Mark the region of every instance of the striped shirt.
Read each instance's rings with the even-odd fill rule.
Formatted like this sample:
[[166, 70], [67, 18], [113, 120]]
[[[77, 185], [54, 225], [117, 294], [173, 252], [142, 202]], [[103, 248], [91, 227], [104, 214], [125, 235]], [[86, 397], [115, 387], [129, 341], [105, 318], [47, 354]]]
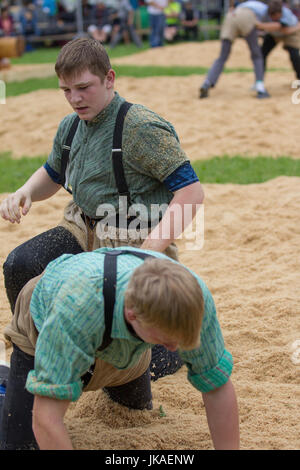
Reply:
[[[98, 357], [119, 369], [129, 368], [135, 364], [142, 353], [153, 346], [134, 336], [127, 327], [124, 317], [124, 294], [132, 273], [143, 261], [135, 256], [124, 254], [118, 257], [117, 270], [116, 300], [111, 334], [112, 342], [105, 350], [97, 351], [102, 342], [105, 329], [104, 319], [103, 282], [103, 266], [105, 253], [112, 248], [103, 248], [90, 252], [75, 255], [66, 254], [49, 263], [42, 278], [38, 283], [33, 293], [30, 308], [32, 317], [39, 333], [35, 353], [35, 369], [29, 372], [26, 387], [29, 392], [58, 399], [74, 401], [78, 399], [82, 392], [81, 378]], [[188, 378], [192, 385], [202, 392], [208, 392], [226, 383], [231, 373], [233, 365], [231, 354], [225, 349], [223, 337], [217, 317], [215, 305], [212, 296], [204, 282], [190, 270], [199, 282], [203, 292], [205, 311], [200, 336], [200, 347], [190, 351], [178, 351], [187, 366]], [[145, 252], [159, 258], [171, 259], [162, 254], [145, 250]], [[126, 250], [137, 250], [126, 246]]]
[[247, 1], [242, 3], [235, 8], [239, 9], [242, 8], [246, 8], [252, 10], [254, 14], [255, 14], [259, 21], [263, 21], [266, 19], [268, 10], [268, 5], [260, 1]]
[[[268, 15], [268, 5], [259, 1], [245, 1], [236, 8], [247, 8], [252, 10], [255, 14], [258, 19], [263, 22], [265, 21], [272, 22], [272, 19]], [[281, 19], [280, 17], [279, 21], [283, 27], [292, 27], [297, 25], [298, 21], [297, 17], [294, 14], [288, 7], [284, 6], [282, 8]], [[272, 35], [276, 35], [276, 32], [272, 32]]]
[[[125, 118], [122, 138], [123, 162], [125, 176], [130, 192], [132, 203], [144, 205], [150, 214], [152, 204], [169, 204], [173, 196], [173, 192], [179, 188], [164, 183], [172, 173], [190, 162], [181, 147], [173, 125], [142, 105], [134, 104], [129, 110]], [[124, 101], [115, 91], [115, 96], [109, 105], [105, 108], [90, 122], [80, 121], [72, 145], [69, 160], [69, 182], [72, 188], [74, 201], [83, 211], [88, 216], [94, 218], [97, 214], [97, 208], [101, 205], [112, 204], [118, 213], [119, 206], [119, 197], [112, 165], [111, 155], [115, 122], [119, 108]], [[55, 182], [60, 173], [62, 149], [76, 114], [72, 113], [63, 119], [58, 129], [51, 153], [44, 168]], [[199, 180], [189, 164], [190, 169], [189, 181], [183, 182], [183, 186]]]

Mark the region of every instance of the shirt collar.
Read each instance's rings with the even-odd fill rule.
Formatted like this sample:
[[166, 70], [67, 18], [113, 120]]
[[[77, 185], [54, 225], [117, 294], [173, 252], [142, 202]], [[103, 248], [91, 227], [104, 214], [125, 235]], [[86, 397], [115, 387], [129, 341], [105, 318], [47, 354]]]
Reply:
[[90, 121], [87, 121], [86, 123], [88, 127], [101, 124], [105, 121], [110, 117], [116, 113], [120, 106], [123, 100], [122, 99], [119, 94], [115, 91], [114, 97], [110, 103], [96, 116]]
[[137, 336], [133, 329], [129, 327], [125, 319], [124, 314], [124, 295], [126, 288], [122, 288], [118, 295], [117, 295], [115, 304], [113, 321], [112, 325], [111, 336], [114, 339], [123, 339], [128, 340], [134, 343], [138, 344], [145, 343], [142, 339]]

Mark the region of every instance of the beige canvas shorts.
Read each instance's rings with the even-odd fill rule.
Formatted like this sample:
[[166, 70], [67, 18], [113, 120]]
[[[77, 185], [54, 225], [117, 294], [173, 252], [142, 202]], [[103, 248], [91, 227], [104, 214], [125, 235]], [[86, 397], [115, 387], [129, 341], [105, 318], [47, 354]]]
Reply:
[[300, 31], [298, 31], [296, 32], [288, 35], [274, 34], [273, 35], [274, 38], [277, 43], [282, 42], [284, 48], [285, 47], [290, 47], [298, 49], [300, 49]]
[[[30, 302], [33, 291], [42, 274], [27, 282], [21, 291], [17, 299], [14, 313], [11, 324], [6, 327], [4, 331], [5, 338], [18, 346], [21, 350], [30, 355], [34, 356], [38, 333], [30, 313]], [[141, 376], [147, 369], [150, 363], [151, 357], [151, 349], [144, 352], [140, 357], [137, 363], [131, 368], [123, 370], [117, 369], [112, 365], [96, 357], [94, 372], [90, 381], [83, 391], [97, 390], [109, 386], [118, 386], [129, 382]]]
[[[111, 226], [111, 233], [107, 232], [104, 239], [99, 238], [98, 234], [97, 225], [92, 231], [87, 228], [81, 216], [82, 211], [72, 200], [66, 207], [64, 211], [64, 215], [59, 225], [71, 232], [81, 246], [84, 251], [94, 250], [100, 248], [115, 248], [125, 246], [140, 247], [144, 241], [149, 231], [141, 232], [140, 235], [135, 231], [120, 229]], [[175, 243], [171, 243], [163, 253], [178, 262], [178, 249]]]
[[[34, 356], [38, 333], [30, 313], [30, 302], [33, 291], [37, 283], [44, 273], [28, 281], [19, 294], [16, 303], [14, 314], [11, 323], [5, 328], [4, 333], [5, 338], [18, 346], [21, 350], [30, 355]], [[137, 238], [135, 233], [131, 235], [130, 231], [126, 230], [125, 236], [120, 229], [111, 228], [116, 232], [113, 237], [102, 240], [97, 237], [97, 233], [95, 229], [89, 234], [87, 228], [81, 216], [81, 210], [72, 200], [65, 209], [63, 219], [59, 225], [70, 231], [80, 244], [83, 250], [87, 252], [88, 246], [88, 239], [90, 239], [92, 249], [104, 247], [114, 248], [122, 246], [129, 246], [140, 247], [144, 240], [142, 237]], [[150, 349], [142, 355], [137, 363], [131, 369], [123, 370], [119, 370], [107, 363], [97, 358], [94, 373], [88, 385], [83, 391], [94, 390], [108, 386], [115, 386], [124, 384], [137, 378], [145, 372], [149, 365], [151, 357]], [[171, 258], [178, 261], [178, 250], [176, 244], [171, 243], [164, 253]]]
[[251, 31], [255, 28], [257, 19], [253, 11], [247, 8], [239, 8], [235, 10], [228, 13], [225, 18], [221, 30], [220, 37], [222, 40], [227, 39], [232, 42], [238, 37], [245, 37], [249, 35]]

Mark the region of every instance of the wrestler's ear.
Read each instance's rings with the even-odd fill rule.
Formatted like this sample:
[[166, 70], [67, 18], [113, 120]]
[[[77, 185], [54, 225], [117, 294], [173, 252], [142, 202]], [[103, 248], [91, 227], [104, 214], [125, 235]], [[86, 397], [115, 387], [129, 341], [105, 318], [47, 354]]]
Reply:
[[115, 73], [113, 69], [110, 69], [107, 74], [106, 77], [106, 85], [108, 89], [109, 89], [113, 88], [115, 81]]
[[125, 316], [126, 320], [130, 323], [136, 320], [136, 316], [133, 310], [129, 308], [130, 309], [126, 308], [125, 309]]

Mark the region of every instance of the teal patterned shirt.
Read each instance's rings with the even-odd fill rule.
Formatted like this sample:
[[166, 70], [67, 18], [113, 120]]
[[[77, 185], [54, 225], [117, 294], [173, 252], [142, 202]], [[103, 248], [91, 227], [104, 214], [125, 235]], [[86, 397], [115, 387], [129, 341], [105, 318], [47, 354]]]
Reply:
[[[142, 204], [146, 207], [149, 214], [151, 213], [151, 204], [169, 204], [174, 195], [163, 183], [173, 172], [189, 161], [180, 145], [178, 137], [173, 125], [152, 111], [142, 105], [134, 104], [129, 110], [125, 118], [122, 139], [123, 163], [125, 176], [133, 204]], [[97, 209], [100, 204], [112, 204], [118, 213], [119, 205], [119, 197], [112, 165], [111, 155], [115, 122], [119, 108], [125, 100], [115, 91], [115, 96], [109, 105], [105, 108], [90, 123], [80, 120], [77, 131], [74, 137], [69, 158], [69, 180], [75, 203], [90, 217], [94, 218], [97, 214]], [[76, 113], [72, 113], [63, 119], [57, 131], [52, 150], [45, 167], [49, 174], [60, 174], [62, 147], [65, 142]]]
[[[127, 327], [124, 317], [124, 294], [132, 273], [143, 261], [135, 256], [128, 254], [118, 255], [116, 297], [111, 336], [113, 340], [107, 348], [102, 351], [97, 350], [101, 344], [104, 333], [104, 304], [102, 291], [104, 254], [112, 248], [101, 248], [92, 252], [87, 252], [76, 255], [66, 254], [49, 263], [43, 276], [34, 289], [30, 306], [31, 314], [39, 334], [35, 354], [35, 369], [29, 372], [26, 384], [27, 390], [32, 393], [58, 399], [74, 401], [80, 397], [82, 390], [81, 378], [98, 357], [119, 369], [125, 369], [133, 366], [144, 351], [153, 346], [134, 336]], [[191, 351], [178, 351], [188, 368], [188, 379], [199, 391], [206, 392], [219, 387], [227, 382], [232, 370], [232, 355], [224, 348], [224, 342], [212, 296], [204, 282], [195, 273], [189, 271], [196, 277], [203, 291], [205, 310], [201, 332], [200, 347]], [[157, 257], [171, 259], [157, 252], [142, 250]], [[137, 250], [126, 246], [126, 250]]]

